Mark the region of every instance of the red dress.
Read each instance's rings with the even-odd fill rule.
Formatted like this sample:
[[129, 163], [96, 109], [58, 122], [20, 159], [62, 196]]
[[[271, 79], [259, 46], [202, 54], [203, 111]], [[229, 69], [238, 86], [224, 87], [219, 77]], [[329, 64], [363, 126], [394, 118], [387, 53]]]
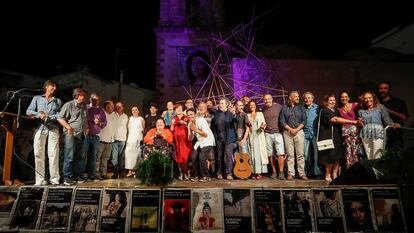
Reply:
[[[174, 158], [177, 163], [187, 163], [191, 152], [191, 146], [192, 148], [191, 142], [188, 138], [188, 129], [186, 125], [187, 124], [180, 124], [179, 122], [180, 120], [176, 115], [173, 119], [175, 120], [174, 127], [173, 136], [174, 140], [175, 154]], [[180, 119], [186, 122], [190, 122], [190, 118], [186, 116], [184, 116]]]

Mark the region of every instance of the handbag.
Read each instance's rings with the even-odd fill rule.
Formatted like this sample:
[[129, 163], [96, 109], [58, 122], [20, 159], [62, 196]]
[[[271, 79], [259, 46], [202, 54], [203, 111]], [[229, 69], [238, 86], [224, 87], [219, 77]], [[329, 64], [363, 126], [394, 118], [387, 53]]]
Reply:
[[335, 148], [333, 140], [333, 126], [331, 126], [331, 135], [332, 135], [330, 139], [327, 139], [319, 141], [319, 138], [320, 122], [321, 115], [322, 109], [319, 114], [318, 124], [317, 139], [317, 143], [318, 151], [329, 150], [329, 149], [333, 149]]

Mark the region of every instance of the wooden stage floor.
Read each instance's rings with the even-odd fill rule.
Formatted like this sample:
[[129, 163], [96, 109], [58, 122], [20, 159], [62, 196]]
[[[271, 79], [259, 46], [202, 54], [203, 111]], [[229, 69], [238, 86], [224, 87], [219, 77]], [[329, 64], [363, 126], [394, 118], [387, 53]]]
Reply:
[[[175, 179], [172, 183], [162, 188], [253, 188], [313, 188], [344, 187], [366, 187], [372, 185], [329, 185], [329, 182], [322, 180], [315, 180], [311, 179], [304, 181], [300, 179], [289, 180], [275, 180], [265, 176], [262, 180], [255, 180], [251, 179], [245, 180], [236, 179], [231, 181], [227, 180], [218, 180], [213, 178], [208, 182], [202, 182], [182, 181]], [[109, 179], [97, 182], [86, 182], [81, 184], [77, 184], [77, 187], [82, 188], [154, 188], [160, 186], [154, 186], [143, 184], [136, 178], [123, 178], [121, 179]], [[380, 185], [376, 184], [371, 186], [396, 186], [394, 185]]]

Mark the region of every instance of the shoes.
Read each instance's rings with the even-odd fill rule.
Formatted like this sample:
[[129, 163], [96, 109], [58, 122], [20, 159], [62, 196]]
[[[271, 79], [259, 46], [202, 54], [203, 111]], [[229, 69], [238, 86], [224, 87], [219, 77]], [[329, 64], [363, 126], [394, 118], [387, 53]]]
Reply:
[[95, 182], [99, 182], [101, 180], [100, 177], [99, 178], [97, 174], [96, 176], [92, 177], [88, 177], [87, 180], [89, 182], [94, 181]]
[[222, 180], [223, 178], [224, 177], [220, 174], [218, 174], [217, 177], [218, 180]]
[[299, 177], [303, 180], [308, 180], [308, 177], [305, 175], [303, 175]]
[[226, 179], [229, 180], [233, 180], [233, 176], [231, 175], [227, 175]]
[[295, 178], [291, 175], [288, 175], [287, 178], [287, 180], [293, 180]]
[[190, 180], [189, 176], [186, 174], [184, 174], [184, 180], [186, 181]]
[[199, 178], [198, 177], [195, 177], [191, 178], [191, 181], [196, 182], [200, 181], [199, 180]]
[[203, 182], [207, 182], [211, 180], [209, 177], [203, 177], [198, 181]]
[[270, 178], [275, 179], [277, 178], [277, 176], [276, 172], [272, 172], [274, 173], [270, 176]]
[[263, 176], [259, 174], [256, 176], [257, 181], [258, 180], [259, 180], [263, 178]]
[[280, 180], [286, 180], [286, 179], [283, 173], [279, 173], [278, 178]]
[[76, 184], [76, 181], [75, 181], [70, 178], [64, 178], [64, 180], [63, 184], [66, 185], [72, 185]]
[[130, 173], [126, 175], [127, 178], [131, 178], [136, 174], [132, 173]]
[[84, 177], [77, 177], [76, 179], [77, 183], [82, 184], [80, 183], [85, 183], [85, 181], [86, 181]]
[[332, 181], [332, 178], [331, 177], [327, 177], [326, 176], [325, 181], [330, 182]]
[[109, 178], [106, 174], [102, 174], [104, 175], [101, 175], [101, 179], [109, 179]]
[[182, 181], [183, 179], [183, 175], [181, 174], [177, 177], [179, 178], [177, 179]]
[[43, 181], [33, 184], [36, 186], [44, 186], [48, 185], [48, 182], [45, 180], [41, 180]]

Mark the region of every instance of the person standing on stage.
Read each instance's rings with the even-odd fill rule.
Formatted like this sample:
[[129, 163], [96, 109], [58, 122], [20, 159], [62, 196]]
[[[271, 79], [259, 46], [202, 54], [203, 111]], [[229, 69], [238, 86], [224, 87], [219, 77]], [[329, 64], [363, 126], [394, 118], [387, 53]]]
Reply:
[[226, 98], [221, 98], [219, 102], [219, 110], [215, 112], [212, 124], [213, 133], [216, 140], [216, 165], [217, 179], [223, 179], [223, 172], [224, 172], [228, 180], [233, 180], [232, 172], [233, 170], [233, 155], [234, 145], [236, 142], [236, 131], [235, 129], [236, 117], [235, 113], [231, 112], [229, 108], [229, 100]]
[[288, 156], [287, 166], [288, 164], [288, 173], [287, 180], [293, 180], [295, 176], [295, 154], [296, 156], [296, 160], [299, 177], [303, 180], [308, 180], [308, 179], [305, 173], [304, 146], [304, 134], [303, 129], [307, 120], [306, 115], [306, 111], [303, 105], [299, 105], [299, 95], [298, 91], [291, 91], [289, 94], [289, 99], [288, 104], [283, 106], [280, 118], [281, 125], [284, 130], [283, 136]]
[[101, 130], [100, 137], [100, 141], [97, 154], [97, 159], [95, 168], [97, 173], [98, 179], [107, 179], [107, 165], [111, 155], [112, 149], [112, 144], [114, 140], [115, 134], [115, 126], [116, 122], [114, 110], [114, 103], [109, 100], [103, 104], [106, 120], [107, 122], [106, 127]]
[[[26, 112], [27, 115], [32, 116], [39, 120], [36, 132], [35, 132], [33, 145], [35, 158], [35, 185], [46, 185], [47, 183], [45, 176], [45, 154], [47, 148], [49, 163], [50, 183], [55, 185], [59, 184], [60, 177], [59, 172], [59, 128], [57, 122], [57, 115], [60, 110], [62, 103], [62, 101], [54, 96], [56, 91], [56, 84], [52, 81], [48, 80], [43, 84], [44, 95], [38, 95], [33, 98]], [[46, 149], [46, 141], [48, 141], [48, 145]]]
[[115, 111], [114, 115], [115, 121], [115, 132], [114, 141], [112, 145], [112, 163], [114, 167], [114, 178], [118, 178], [123, 176], [125, 159], [125, 149], [127, 137], [128, 120], [128, 116], [124, 112], [123, 102], [118, 102], [115, 107]]
[[[273, 102], [273, 98], [271, 94], [265, 94], [263, 98], [265, 105], [263, 111], [264, 118], [267, 126], [264, 131], [265, 133], [267, 153], [268, 154], [273, 173], [272, 172], [271, 178], [275, 179], [277, 178], [281, 180], [285, 180], [284, 171], [284, 166], [285, 156], [283, 136], [282, 136], [279, 122], [280, 114], [283, 107], [279, 104]], [[279, 172], [277, 176], [276, 169], [276, 160], [279, 167]]]
[[75, 88], [73, 91], [73, 98], [75, 99], [64, 104], [60, 112], [59, 112], [57, 120], [64, 128], [64, 163], [63, 167], [64, 171], [64, 185], [71, 185], [75, 184], [75, 178], [80, 183], [84, 183], [83, 170], [82, 150], [85, 138], [88, 132], [87, 115], [87, 111], [84, 102], [87, 97], [86, 91], [82, 88]]
[[155, 128], [156, 124], [156, 122], [160, 117], [160, 115], [158, 113], [158, 108], [156, 104], [152, 103], [151, 102], [149, 110], [150, 112], [149, 114], [145, 115], [145, 132], [143, 133], [147, 133], [150, 129]]
[[88, 180], [100, 181], [99, 180], [96, 173], [96, 165], [97, 151], [99, 146], [101, 130], [107, 125], [107, 121], [105, 113], [100, 106], [100, 96], [95, 93], [91, 93], [90, 98], [90, 104], [87, 109], [87, 116], [88, 128], [89, 130], [86, 136], [84, 151], [83, 157], [87, 156], [87, 166]]
[[307, 119], [304, 128], [304, 137], [305, 135], [304, 143], [304, 147], [305, 169], [307, 175], [315, 178], [319, 177], [323, 174], [319, 167], [317, 141], [315, 133], [317, 129], [318, 116], [320, 108], [318, 104], [314, 103], [314, 97], [313, 93], [309, 92], [305, 92], [303, 95], [304, 105], [307, 117]]
[[196, 142], [193, 148], [194, 148], [191, 154], [191, 158], [193, 166], [194, 177], [191, 181], [196, 181], [200, 180], [201, 182], [210, 181], [210, 176], [208, 168], [208, 158], [213, 148], [215, 142], [214, 140], [214, 136], [206, 120], [202, 117], [196, 116], [194, 109], [187, 109], [187, 116], [192, 120], [189, 124], [189, 136], [190, 140], [196, 137]]

